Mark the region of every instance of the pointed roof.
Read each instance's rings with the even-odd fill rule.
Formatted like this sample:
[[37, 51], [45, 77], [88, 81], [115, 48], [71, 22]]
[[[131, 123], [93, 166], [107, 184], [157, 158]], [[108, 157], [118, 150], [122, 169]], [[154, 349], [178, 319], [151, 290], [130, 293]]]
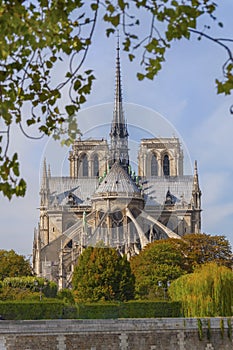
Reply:
[[199, 192], [200, 191], [199, 180], [198, 173], [197, 162], [195, 159], [194, 168], [193, 184], [193, 191]]
[[120, 63], [120, 59], [119, 50], [120, 52], [119, 43], [119, 38], [118, 36], [117, 49], [116, 66], [115, 89], [115, 93], [114, 108], [113, 117], [110, 135], [112, 137], [117, 136], [121, 138], [123, 138], [128, 137], [127, 124], [126, 126], [123, 110], [123, 101], [122, 97], [121, 78]]
[[97, 194], [104, 193], [110, 193], [114, 192], [119, 193], [135, 194], [140, 194], [140, 190], [139, 189], [130, 177], [118, 162], [115, 162], [106, 177], [105, 177], [95, 193]]
[[41, 187], [41, 191], [44, 190], [48, 190], [48, 176], [47, 169], [46, 158], [44, 158], [43, 169], [42, 176]]

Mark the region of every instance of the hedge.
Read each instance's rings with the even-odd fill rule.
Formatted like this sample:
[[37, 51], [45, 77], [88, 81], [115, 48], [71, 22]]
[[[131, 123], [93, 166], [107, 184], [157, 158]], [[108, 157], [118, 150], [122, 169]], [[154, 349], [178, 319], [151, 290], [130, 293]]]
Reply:
[[73, 318], [77, 318], [77, 309], [69, 307], [61, 301], [56, 300], [52, 301], [31, 302], [24, 301], [20, 302], [18, 301], [14, 301], [0, 302], [0, 314], [3, 319], [10, 320], [25, 320], [48, 319]]
[[182, 307], [180, 302], [161, 302], [129, 301], [131, 302], [119, 303], [107, 303], [105, 304], [101, 303], [79, 304], [77, 306], [78, 310], [77, 314], [79, 319], [96, 319], [101, 318], [105, 319], [112, 318], [143, 318], [166, 317], [182, 317]]
[[134, 301], [123, 303], [101, 303], [79, 304], [75, 306], [67, 305], [63, 301], [55, 300], [43, 300], [40, 302], [12, 301], [0, 302], [0, 314], [4, 319], [15, 320], [55, 319], [94, 319], [127, 318], [143, 318], [166, 317], [182, 317], [182, 311], [181, 303], [177, 302], [158, 302]]

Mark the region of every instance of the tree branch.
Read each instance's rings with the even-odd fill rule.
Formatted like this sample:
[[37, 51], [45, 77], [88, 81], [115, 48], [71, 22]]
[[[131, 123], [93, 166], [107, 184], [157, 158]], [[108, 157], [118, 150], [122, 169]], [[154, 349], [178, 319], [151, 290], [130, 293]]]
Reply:
[[[189, 28], [189, 31], [193, 33], [197, 34], [206, 38], [211, 41], [216, 43], [222, 47], [226, 50], [228, 54], [230, 59], [233, 61], [233, 54], [229, 47], [226, 45], [222, 43], [223, 39], [214, 38], [207, 34], [205, 34], [205, 33], [195, 29]], [[225, 39], [225, 41], [232, 41], [233, 43], [233, 40], [229, 39]]]

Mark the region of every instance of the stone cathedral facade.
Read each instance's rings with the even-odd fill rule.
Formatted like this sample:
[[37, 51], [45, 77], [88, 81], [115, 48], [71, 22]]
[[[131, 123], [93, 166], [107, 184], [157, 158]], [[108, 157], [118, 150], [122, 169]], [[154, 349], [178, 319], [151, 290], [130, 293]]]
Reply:
[[119, 51], [117, 47], [115, 98], [113, 116], [110, 133], [110, 145], [105, 139], [90, 139], [86, 140], [78, 139], [73, 145], [69, 155], [70, 177], [53, 177], [44, 160], [40, 194], [40, 219], [34, 234], [33, 253], [33, 264], [34, 272], [38, 275], [57, 282], [60, 289], [71, 286], [73, 270], [79, 256], [87, 246], [99, 244], [114, 247], [122, 254], [127, 254], [128, 258], [140, 252], [149, 242], [168, 237], [180, 238], [185, 234], [201, 232], [201, 191], [199, 186], [197, 166], [195, 161], [194, 175], [185, 175], [183, 169], [183, 152], [179, 139], [174, 137], [168, 138], [160, 138], [142, 139], [138, 152], [138, 176], [131, 170], [128, 145], [128, 130], [124, 115], [123, 108]]

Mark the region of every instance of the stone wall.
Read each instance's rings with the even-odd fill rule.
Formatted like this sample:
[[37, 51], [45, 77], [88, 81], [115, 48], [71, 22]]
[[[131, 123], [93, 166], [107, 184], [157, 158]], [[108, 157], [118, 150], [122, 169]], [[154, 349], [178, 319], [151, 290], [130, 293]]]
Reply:
[[232, 334], [233, 318], [230, 321], [225, 318], [218, 318], [202, 319], [200, 324], [197, 319], [186, 319], [180, 318], [166, 319], [128, 319], [106, 320], [44, 320], [36, 321], [0, 321], [0, 350], [162, 350], [233, 350]]

